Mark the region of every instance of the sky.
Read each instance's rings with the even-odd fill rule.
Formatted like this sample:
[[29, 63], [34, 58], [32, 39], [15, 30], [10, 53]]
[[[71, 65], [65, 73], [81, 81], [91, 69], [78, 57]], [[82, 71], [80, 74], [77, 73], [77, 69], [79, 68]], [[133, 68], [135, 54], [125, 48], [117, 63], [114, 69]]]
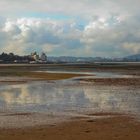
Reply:
[[50, 56], [71, 56], [94, 57], [118, 57], [127, 56], [132, 54], [136, 54], [140, 53], [140, 23], [139, 0], [0, 0], [0, 53], [5, 52], [9, 53], [12, 52], [16, 54], [23, 55], [29, 54], [34, 51], [47, 53]]

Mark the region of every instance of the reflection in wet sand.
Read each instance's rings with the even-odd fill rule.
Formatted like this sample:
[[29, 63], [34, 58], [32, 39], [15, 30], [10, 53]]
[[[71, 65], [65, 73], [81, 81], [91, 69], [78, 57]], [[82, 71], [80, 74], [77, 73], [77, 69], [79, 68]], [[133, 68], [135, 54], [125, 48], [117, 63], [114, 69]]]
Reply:
[[34, 83], [30, 83], [19, 85], [14, 85], [0, 86], [0, 104], [1, 108], [5, 108], [6, 109], [11, 108], [18, 111], [35, 111], [39, 112], [41, 111], [49, 113], [51, 110], [51, 112], [60, 111], [84, 111], [82, 110], [97, 112], [110, 112], [127, 113], [129, 112], [133, 114], [139, 114], [140, 106], [140, 89], [138, 88], [134, 88], [128, 89], [128, 87], [122, 86], [124, 87], [114, 86], [72, 86], [65, 86], [62, 82], [59, 86], [55, 83], [39, 82], [32, 82]]

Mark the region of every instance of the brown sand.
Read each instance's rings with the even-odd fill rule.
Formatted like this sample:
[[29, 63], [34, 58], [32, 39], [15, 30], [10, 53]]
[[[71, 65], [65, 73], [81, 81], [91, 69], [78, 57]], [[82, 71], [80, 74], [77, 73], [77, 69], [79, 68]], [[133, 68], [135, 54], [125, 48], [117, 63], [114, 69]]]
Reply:
[[137, 122], [130, 118], [122, 116], [116, 116], [118, 117], [107, 118], [94, 120], [90, 119], [86, 119], [82, 120], [77, 119], [70, 122], [66, 122], [61, 124], [55, 125], [34, 127], [34, 128], [14, 129], [1, 129], [0, 132], [0, 140], [140, 140], [140, 122]]
[[86, 75], [82, 74], [84, 75], [80, 74], [76, 74], [66, 73], [50, 73], [46, 72], [48, 73], [44, 72], [29, 72], [25, 73], [22, 75], [33, 78], [37, 78], [47, 80], [54, 80], [67, 79], [75, 77], [84, 76]]
[[[11, 64], [12, 65], [5, 65], [7, 66], [0, 65], [0, 76], [3, 77], [23, 77], [25, 78], [21, 81], [17, 80], [6, 81], [4, 80], [0, 80], [1, 83], [5, 82], [9, 82], [14, 83], [18, 81], [23, 83], [28, 81], [45, 80], [58, 80], [67, 79], [75, 77], [84, 76], [88, 76], [85, 74], [86, 75], [82, 74], [65, 73], [54, 73], [44, 72], [41, 70], [43, 70], [45, 69], [38, 67], [42, 65], [17, 65], [15, 66]], [[36, 71], [41, 71], [43, 72], [38, 72]], [[45, 67], [47, 68], [46, 64]], [[55, 70], [55, 67], [54, 68]]]
[[0, 76], [4, 77], [4, 76], [7, 77], [5, 76], [16, 77], [21, 77], [19, 78], [23, 77], [23, 79], [19, 79], [19, 80], [15, 78], [17, 80], [10, 79], [12, 80], [0, 80], [0, 83], [15, 83], [19, 82], [20, 83], [24, 83], [30, 81], [35, 81], [50, 80], [60, 80], [67, 79], [75, 77], [84, 76], [88, 76], [83, 74], [79, 74], [63, 73], [57, 73], [41, 72], [17, 72], [19, 73], [12, 72], [14, 73], [10, 72], [10, 74], [6, 73], [5, 72], [2, 76], [2, 73], [0, 73]]
[[107, 85], [122, 86], [139, 86], [140, 84], [140, 78], [96, 78], [90, 79], [86, 78], [88, 79], [84, 78], [86, 79], [77, 79], [80, 81], [90, 82], [92, 84], [93, 83], [95, 85]]

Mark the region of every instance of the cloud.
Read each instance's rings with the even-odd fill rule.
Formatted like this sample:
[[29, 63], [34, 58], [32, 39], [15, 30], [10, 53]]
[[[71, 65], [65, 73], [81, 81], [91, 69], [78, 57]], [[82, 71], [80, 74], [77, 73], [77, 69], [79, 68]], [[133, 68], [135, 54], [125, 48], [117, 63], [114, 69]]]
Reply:
[[[120, 22], [116, 20], [113, 25], [108, 26], [109, 22], [107, 20], [102, 22], [100, 22], [97, 20], [96, 22], [90, 23], [86, 26], [83, 35], [82, 42], [86, 44], [84, 45], [87, 46], [87, 51], [92, 54], [94, 54], [95, 51], [95, 55], [104, 56], [119, 56], [124, 55], [122, 56], [132, 53], [140, 53], [140, 45], [139, 47], [140, 39], [139, 41], [140, 36], [139, 31], [140, 31], [139, 26], [139, 19], [131, 18], [127, 19], [127, 20]], [[117, 16], [116, 19], [118, 19]]]
[[[0, 36], [0, 39], [6, 44], [1, 44], [1, 50], [4, 51], [9, 52], [13, 50], [17, 53], [23, 54], [21, 53], [27, 53], [28, 51], [39, 50], [39, 51], [44, 50], [44, 49], [46, 45], [48, 49], [49, 44], [51, 46], [60, 46], [62, 43], [62, 46], [67, 45], [66, 40], [69, 41], [70, 44], [75, 44], [76, 41], [73, 42], [72, 35], [67, 33], [70, 31], [65, 32], [67, 31], [65, 30], [73, 30], [70, 26], [72, 25], [70, 24], [63, 24], [65, 23], [50, 20], [34, 19], [20, 18], [22, 19], [11, 20], [7, 19], [3, 25]], [[69, 26], [71, 28], [68, 29], [67, 27]], [[53, 49], [49, 49], [50, 51]], [[67, 36], [63, 35], [66, 34]], [[64, 28], [66, 27], [67, 29]]]
[[119, 17], [115, 16], [115, 17], [106, 18], [106, 19], [99, 17], [90, 22], [85, 26], [83, 30], [77, 28], [77, 23], [73, 21], [71, 22], [67, 22], [47, 19], [29, 18], [20, 18], [12, 20], [8, 19], [4, 21], [0, 35], [1, 42], [0, 47], [1, 45], [1, 51], [12, 52], [14, 49], [14, 53], [25, 54], [35, 50], [39, 51], [46, 51], [53, 55], [66, 55], [89, 56], [116, 56], [126, 55], [129, 53], [139, 53], [140, 51], [139, 46], [140, 42], [139, 40], [140, 36], [139, 31], [139, 19], [135, 20], [132, 18], [122, 21], [121, 22]]
[[75, 0], [58, 0], [60, 1], [52, 0], [19, 0], [1, 0], [0, 3], [1, 7], [0, 12], [4, 15], [9, 16], [28, 15], [35, 13], [47, 14], [48, 13], [55, 14], [57, 13], [65, 15], [79, 16], [83, 16], [87, 18], [93, 18], [91, 17], [95, 15], [102, 16], [107, 16], [111, 14], [109, 13], [119, 13], [127, 15], [131, 13], [133, 13], [138, 12], [139, 6], [138, 8], [139, 2], [138, 0], [129, 1], [131, 0], [125, 0], [121, 1], [121, 0], [116, 1], [112, 0]]
[[40, 52], [45, 51], [49, 53], [49, 55], [59, 55], [94, 56], [116, 57], [128, 55], [132, 53], [140, 53], [140, 33], [139, 24], [140, 20], [139, 7], [139, 1], [137, 0], [132, 1], [128, 0], [121, 1], [121, 0], [116, 1], [112, 0], [75, 0], [58, 0], [60, 1], [52, 0], [48, 0], [46, 3], [46, 0], [21, 0], [23, 1], [15, 0], [1, 0], [0, 3], [1, 6], [0, 11], [2, 17], [0, 17], [0, 51], [13, 52], [20, 54], [26, 54], [36, 50]]

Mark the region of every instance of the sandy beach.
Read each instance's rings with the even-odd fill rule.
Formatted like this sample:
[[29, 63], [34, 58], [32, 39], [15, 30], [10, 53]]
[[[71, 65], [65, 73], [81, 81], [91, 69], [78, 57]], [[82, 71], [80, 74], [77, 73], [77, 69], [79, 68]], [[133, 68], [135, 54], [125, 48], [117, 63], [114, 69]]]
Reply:
[[[112, 68], [100, 66], [92, 66], [88, 67], [82, 66], [64, 66], [66, 70], [71, 71], [77, 70], [81, 72], [92, 72], [92, 78], [82, 78], [85, 76], [90, 76], [90, 74], [66, 73], [50, 73], [45, 71], [51, 69], [61, 71], [64, 69], [60, 66], [41, 66], [41, 69], [36, 66], [32, 67], [24, 65], [19, 66], [14, 66], [10, 65], [10, 67], [5, 65], [1, 66], [0, 73], [1, 78], [0, 80], [0, 84], [4, 84], [8, 90], [1, 89], [1, 98], [5, 100], [1, 103], [7, 102], [7, 106], [10, 106], [10, 104], [19, 104], [20, 106], [24, 105], [33, 104], [39, 104], [46, 99], [43, 105], [50, 100], [57, 102], [56, 106], [53, 105], [54, 108], [51, 108], [49, 110], [53, 109], [66, 99], [66, 103], [73, 102], [71, 99], [75, 97], [73, 104], [83, 102], [88, 103], [86, 101], [95, 103], [92, 107], [96, 106], [102, 107], [98, 109], [109, 110], [115, 110], [121, 111], [122, 114], [110, 112], [88, 112], [89, 117], [75, 116], [70, 116], [65, 118], [60, 116], [59, 117], [55, 116], [55, 118], [51, 117], [42, 116], [38, 114], [33, 115], [32, 113], [24, 111], [24, 113], [20, 112], [19, 113], [6, 112], [7, 113], [1, 111], [0, 115], [1, 122], [0, 133], [0, 140], [68, 140], [78, 140], [76, 139], [85, 140], [140, 140], [140, 119], [138, 114], [139, 104], [138, 105], [139, 98], [132, 97], [128, 98], [126, 95], [131, 95], [133, 94], [139, 96], [139, 87], [140, 83], [139, 72], [139, 66], [133, 69], [131, 69], [128, 65], [127, 69], [119, 66], [118, 68], [112, 66]], [[94, 72], [101, 72], [104, 70], [107, 72], [116, 73], [120, 76], [116, 78], [114, 77], [94, 77]], [[79, 77], [70, 81], [66, 84], [62, 83], [56, 80], [61, 80], [73, 78]], [[46, 96], [44, 91], [43, 93], [43, 97], [37, 92], [40, 91], [39, 86], [41, 90], [46, 90], [49, 96]], [[71, 87], [78, 87], [78, 91], [75, 93], [73, 93], [74, 89], [70, 92]], [[28, 85], [28, 83], [32, 83], [33, 81], [44, 82], [39, 84]], [[119, 96], [115, 96], [115, 90], [120, 90], [118, 95]], [[129, 115], [129, 111], [134, 107], [135, 114], [133, 114], [133, 110]], [[105, 95], [98, 92], [105, 92], [110, 92]], [[21, 126], [16, 128], [16, 121]], [[119, 74], [129, 75], [128, 77], [124, 77]], [[48, 88], [55, 88], [49, 91]], [[92, 95], [97, 95], [97, 99]], [[131, 99], [136, 99], [132, 102]], [[43, 72], [36, 72], [40, 70]], [[60, 98], [58, 101], [55, 99]], [[43, 83], [43, 87], [40, 87]], [[122, 97], [121, 94], [125, 94]], [[14, 127], [8, 127], [13, 125]], [[50, 96], [49, 94], [54, 94]], [[131, 103], [128, 105], [129, 101]], [[44, 83], [48, 83], [48, 85]], [[127, 94], [127, 90], [129, 91]], [[60, 93], [60, 97], [58, 96]], [[79, 100], [81, 97], [81, 101]], [[128, 109], [128, 111], [124, 109]], [[5, 121], [5, 128], [4, 126]], [[19, 84], [20, 82], [21, 86]]]
[[114, 117], [101, 119], [77, 119], [59, 124], [47, 125], [46, 127], [45, 125], [33, 127], [18, 129], [0, 129], [0, 140], [50, 140], [78, 140], [76, 139], [85, 140], [94, 140], [92, 139], [99, 140], [139, 140], [140, 136], [140, 123], [131, 118], [123, 116], [118, 116]]

